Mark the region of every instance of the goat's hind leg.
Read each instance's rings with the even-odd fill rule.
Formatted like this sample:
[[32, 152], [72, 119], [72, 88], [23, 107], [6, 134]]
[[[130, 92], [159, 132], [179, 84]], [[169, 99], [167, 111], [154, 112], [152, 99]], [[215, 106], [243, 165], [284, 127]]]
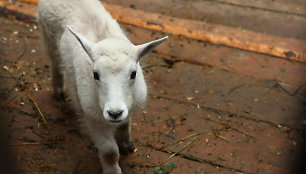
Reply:
[[52, 74], [52, 79], [54, 90], [54, 95], [57, 100], [61, 100], [65, 98], [64, 91], [64, 81], [62, 72], [60, 71], [59, 62], [59, 61], [54, 59], [54, 58], [55, 57], [51, 58]]
[[52, 81], [54, 89], [54, 95], [57, 100], [60, 100], [65, 98], [64, 95], [64, 82], [63, 73], [60, 68], [60, 54], [56, 45], [54, 38], [50, 38], [45, 32], [41, 24], [42, 32], [43, 30], [44, 46], [46, 47], [47, 51], [47, 53], [51, 61], [52, 75]]
[[131, 120], [129, 120], [129, 122], [119, 126], [116, 131], [115, 137], [118, 145], [119, 146], [119, 150], [121, 154], [126, 155], [135, 151], [135, 148], [131, 140], [131, 137], [130, 132], [131, 132], [130, 128], [130, 124]]

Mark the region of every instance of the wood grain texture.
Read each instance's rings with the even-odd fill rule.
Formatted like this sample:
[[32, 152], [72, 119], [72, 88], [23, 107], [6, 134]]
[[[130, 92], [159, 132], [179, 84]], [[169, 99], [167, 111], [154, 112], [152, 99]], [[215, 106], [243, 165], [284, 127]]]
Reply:
[[281, 0], [273, 1], [275, 0], [270, 1], [264, 0], [255, 0], [251, 1], [247, 0], [204, 0], [207, 1], [213, 1], [213, 2], [229, 4], [234, 5], [245, 7], [253, 8], [257, 8], [267, 10], [276, 12], [292, 14], [306, 17], [306, 1], [296, 0]]
[[[150, 13], [139, 10], [132, 9], [106, 3], [103, 3], [105, 7], [118, 22], [129, 24], [152, 30], [160, 31], [175, 35], [180, 35], [188, 38], [206, 41], [214, 44], [225, 45], [231, 47], [279, 57], [304, 62], [306, 62], [306, 41], [270, 35], [226, 26], [213, 24], [194, 20], [190, 20], [172, 17], [154, 13]], [[36, 5], [19, 2], [12, 3], [6, 2], [0, 2], [0, 6], [8, 10], [24, 14], [28, 16], [35, 17], [36, 9]], [[35, 0], [30, 1], [35, 4]]]

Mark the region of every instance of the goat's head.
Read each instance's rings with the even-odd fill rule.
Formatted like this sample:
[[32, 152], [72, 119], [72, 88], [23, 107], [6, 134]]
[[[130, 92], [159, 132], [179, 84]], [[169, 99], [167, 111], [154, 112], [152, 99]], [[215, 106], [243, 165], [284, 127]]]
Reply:
[[97, 43], [93, 43], [67, 26], [71, 33], [75, 36], [82, 46], [93, 62], [92, 76], [95, 80], [99, 101], [99, 105], [103, 113], [103, 117], [111, 123], [121, 123], [127, 120], [128, 114], [135, 103], [142, 96], [136, 96], [142, 93], [140, 92], [146, 93], [140, 90], [146, 90], [142, 70], [139, 64], [139, 60], [158, 45], [167, 39], [167, 36], [163, 38], [141, 45], [136, 46], [125, 40], [113, 38], [105, 39]]

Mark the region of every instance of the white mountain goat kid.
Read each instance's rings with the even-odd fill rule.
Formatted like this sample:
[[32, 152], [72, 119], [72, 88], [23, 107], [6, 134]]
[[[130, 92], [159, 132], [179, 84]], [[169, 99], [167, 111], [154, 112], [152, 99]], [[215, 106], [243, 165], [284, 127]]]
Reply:
[[[134, 148], [131, 142], [130, 133], [130, 119], [132, 113], [144, 104], [147, 93], [146, 85], [140, 65], [139, 60], [158, 45], [167, 39], [167, 36], [163, 38], [141, 45], [134, 46], [123, 33], [118, 24], [109, 14], [98, 0], [40, 0], [38, 7], [37, 17], [43, 33], [45, 45], [52, 64], [52, 69], [54, 92], [56, 98], [63, 98], [64, 92], [72, 101], [77, 113], [80, 113], [89, 131], [89, 133], [95, 145], [99, 150], [99, 155], [103, 169], [103, 173], [120, 174], [121, 170], [118, 164], [119, 158], [119, 152], [124, 153], [132, 152]], [[117, 128], [114, 133], [113, 128]]]

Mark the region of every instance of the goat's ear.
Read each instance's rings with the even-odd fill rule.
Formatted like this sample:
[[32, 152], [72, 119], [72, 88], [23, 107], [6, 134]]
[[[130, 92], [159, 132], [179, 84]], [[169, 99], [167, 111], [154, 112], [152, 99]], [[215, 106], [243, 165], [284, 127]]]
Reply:
[[136, 46], [137, 48], [138, 61], [140, 59], [155, 48], [157, 46], [163, 42], [169, 37], [167, 36], [164, 37], [160, 39], [155, 40], [141, 45], [138, 45]]
[[94, 47], [94, 43], [93, 43], [83, 36], [76, 32], [69, 26], [67, 25], [68, 30], [74, 35], [82, 46], [85, 51], [89, 56], [92, 60], [93, 62], [94, 60], [92, 54], [92, 48]]

